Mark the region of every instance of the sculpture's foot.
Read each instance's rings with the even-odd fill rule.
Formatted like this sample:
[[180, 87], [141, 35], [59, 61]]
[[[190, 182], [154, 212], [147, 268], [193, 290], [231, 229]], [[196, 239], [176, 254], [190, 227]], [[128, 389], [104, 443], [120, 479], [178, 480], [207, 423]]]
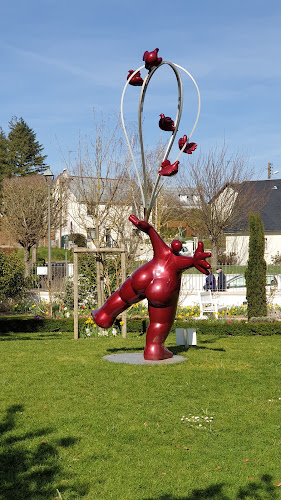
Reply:
[[109, 328], [113, 325], [115, 318], [108, 314], [101, 308], [101, 309], [91, 311], [91, 314], [93, 318], [97, 325], [103, 328]]
[[165, 359], [173, 357], [173, 353], [161, 344], [150, 344], [145, 347], [144, 354], [144, 359], [147, 360], [155, 360], [153, 361]]

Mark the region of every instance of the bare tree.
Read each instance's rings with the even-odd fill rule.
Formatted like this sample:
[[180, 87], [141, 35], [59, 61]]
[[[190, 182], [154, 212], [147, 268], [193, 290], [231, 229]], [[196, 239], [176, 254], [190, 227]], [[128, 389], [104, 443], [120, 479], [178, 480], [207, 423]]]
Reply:
[[[39, 175], [18, 177], [3, 180], [2, 199], [2, 205], [1, 210], [3, 217], [3, 226], [24, 249], [25, 276], [30, 275], [30, 251], [33, 246], [38, 244], [39, 240], [45, 236], [47, 231], [48, 217], [47, 194], [47, 186], [44, 178]], [[60, 205], [52, 201], [51, 206], [51, 219], [54, 227], [57, 222]]]
[[[94, 131], [93, 138], [86, 137], [80, 140], [76, 152], [76, 160], [74, 165], [67, 162], [68, 173], [64, 175], [69, 194], [69, 201], [68, 212], [71, 220], [87, 234], [87, 239], [92, 241], [97, 248], [109, 246], [119, 246], [125, 244], [130, 262], [135, 254], [139, 238], [128, 220], [130, 213], [139, 211], [138, 199], [138, 189], [133, 177], [130, 173], [127, 151], [124, 147], [124, 142], [120, 125], [117, 119], [113, 126], [111, 121], [105, 121], [102, 115], [97, 117], [94, 112]], [[97, 261], [96, 271], [97, 275], [97, 288], [99, 300], [102, 300], [103, 289], [100, 285], [102, 275], [106, 278], [109, 274], [106, 260], [101, 253]], [[118, 257], [112, 255], [109, 259], [118, 261]], [[110, 266], [112, 270], [112, 261]]]
[[196, 197], [196, 207], [190, 213], [190, 224], [195, 227], [197, 231], [211, 239], [212, 249], [212, 258], [214, 263], [217, 263], [219, 249], [225, 230], [230, 227], [235, 223], [236, 225], [247, 219], [250, 210], [258, 211], [266, 201], [267, 193], [263, 192], [259, 199], [254, 199], [251, 194], [253, 190], [253, 183], [244, 183], [251, 177], [252, 172], [248, 170], [246, 158], [240, 154], [229, 156], [225, 145], [220, 149], [210, 151], [207, 155], [193, 156], [190, 162], [188, 170], [188, 179], [187, 184], [195, 189]]

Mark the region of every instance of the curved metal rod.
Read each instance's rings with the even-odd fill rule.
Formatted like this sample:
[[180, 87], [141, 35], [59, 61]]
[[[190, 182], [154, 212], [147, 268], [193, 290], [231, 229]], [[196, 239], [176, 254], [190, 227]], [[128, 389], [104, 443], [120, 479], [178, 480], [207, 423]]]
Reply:
[[142, 166], [143, 170], [144, 194], [145, 203], [144, 204], [144, 214], [146, 220], [147, 202], [147, 185], [146, 166], [144, 149], [142, 129], [142, 125], [143, 111], [144, 101], [148, 85], [149, 82], [155, 72], [159, 67], [154, 67], [146, 76], [143, 83], [142, 87], [139, 101], [138, 116], [139, 137], [140, 141], [141, 153]]
[[[173, 63], [168, 62], [164, 61], [155, 69], [158, 69], [162, 64], [168, 64], [173, 70], [176, 76], [178, 85], [178, 102], [177, 113], [175, 121], [175, 129], [170, 139], [163, 159], [160, 165], [161, 165], [163, 161], [167, 158], [173, 145], [179, 126], [180, 121], [182, 113], [183, 103], [183, 90], [181, 77], [178, 71]], [[147, 220], [155, 203], [157, 197], [162, 187], [156, 193], [161, 177], [158, 173], [156, 181], [154, 185], [149, 204], [147, 211]], [[164, 181], [162, 184], [163, 185]]]
[[[196, 119], [193, 127], [191, 132], [188, 137], [187, 142], [189, 142], [194, 132], [198, 122], [200, 114], [201, 108], [201, 101], [200, 92], [197, 84], [195, 80], [189, 72], [182, 67], [176, 64], [175, 65], [175, 66], [183, 71], [187, 74], [194, 84], [195, 85], [198, 97], [198, 109]], [[179, 158], [185, 149], [186, 143], [185, 143], [179, 153], [175, 161], [178, 161]]]
[[[186, 146], [190, 139], [193, 134], [198, 122], [200, 114], [201, 108], [201, 101], [200, 92], [197, 84], [195, 80], [189, 72], [182, 67], [174, 63], [174, 67], [175, 66], [185, 72], [190, 78], [194, 84], [195, 85], [198, 97], [198, 109], [196, 119], [193, 127], [191, 132], [188, 137], [187, 141], [183, 146], [178, 155], [175, 161], [178, 161]], [[148, 214], [150, 214], [152, 208], [155, 203], [158, 196], [163, 186], [166, 179], [164, 179], [161, 185], [157, 191], [156, 190], [158, 186], [159, 182], [159, 178], [156, 180], [158, 181], [155, 186], [155, 189], [153, 190], [153, 194], [150, 205], [148, 210]], [[160, 178], [159, 174], [158, 175]]]
[[[125, 92], [130, 81], [136, 74], [146, 66], [143, 65], [135, 71], [133, 73], [128, 79], [124, 87], [121, 99], [121, 121], [130, 154], [134, 165], [140, 188], [144, 209], [144, 215], [146, 220], [148, 220], [150, 213], [163, 186], [166, 179], [165, 178], [160, 186], [158, 185], [162, 177], [158, 174], [152, 193], [148, 208], [147, 205], [147, 181], [144, 150], [142, 128], [142, 121], [144, 101], [149, 81], [157, 69], [164, 64], [168, 64], [173, 70], [176, 76], [178, 85], [178, 107], [175, 122], [175, 129], [170, 139], [163, 159], [160, 165], [168, 156], [171, 150], [179, 125], [181, 117], [183, 104], [183, 92], [181, 76], [180, 75], [176, 68], [179, 68], [187, 74], [193, 82], [196, 88], [198, 96], [198, 110], [196, 120], [191, 132], [187, 140], [187, 143], [193, 134], [198, 122], [201, 106], [201, 101], [199, 89], [195, 80], [189, 72], [182, 67], [174, 63], [164, 61], [158, 66], [153, 68], [146, 76], [142, 85], [139, 103], [139, 111], [138, 115], [139, 131], [143, 172], [143, 188], [141, 181], [125, 126], [123, 112], [123, 104]], [[175, 161], [177, 161], [185, 149], [186, 143], [185, 143]]]
[[181, 118], [183, 105], [183, 89], [181, 77], [174, 64], [169, 62], [165, 62], [162, 64], [168, 64], [173, 70], [175, 74], [177, 79], [178, 89], [178, 100], [177, 113], [175, 121], [175, 128], [168, 144], [167, 149], [164, 156], [163, 161], [167, 158], [173, 145], [179, 126]]
[[123, 106], [124, 98], [127, 87], [130, 82], [130, 80], [134, 77], [136, 73], [143, 69], [145, 67], [143, 64], [142, 66], [132, 73], [132, 74], [128, 80], [127, 80], [122, 93], [121, 100], [120, 110], [122, 127], [123, 129], [127, 144], [133, 163], [137, 177], [139, 185], [142, 198], [143, 205], [144, 207], [146, 206], [146, 202], [142, 185], [138, 170], [135, 161], [133, 153], [129, 139], [126, 131], [125, 122], [124, 124]]

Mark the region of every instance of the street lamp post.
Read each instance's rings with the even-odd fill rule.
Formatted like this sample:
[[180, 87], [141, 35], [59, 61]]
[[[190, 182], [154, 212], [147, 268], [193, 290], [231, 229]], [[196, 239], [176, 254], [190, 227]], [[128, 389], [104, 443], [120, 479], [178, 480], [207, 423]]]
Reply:
[[48, 193], [48, 200], [47, 198], [48, 206], [48, 286], [50, 291], [51, 281], [51, 275], [52, 277], [51, 270], [51, 219], [50, 198], [51, 198], [50, 193], [51, 185], [54, 178], [54, 176], [49, 167], [43, 174], [45, 178], [47, 183]]
[[278, 170], [274, 171], [273, 172], [272, 166], [273, 168], [273, 163], [268, 162], [268, 179], [271, 179], [271, 175], [273, 174], [275, 175], [279, 173], [279, 171]]

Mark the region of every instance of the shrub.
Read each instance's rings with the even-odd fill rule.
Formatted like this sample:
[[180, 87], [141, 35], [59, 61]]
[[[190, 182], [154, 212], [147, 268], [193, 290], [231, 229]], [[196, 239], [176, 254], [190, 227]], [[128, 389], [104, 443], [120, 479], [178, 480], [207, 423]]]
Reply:
[[[96, 301], [96, 293], [94, 284], [86, 277], [79, 275], [78, 282], [78, 300], [79, 304], [83, 304], [86, 305], [90, 308], [94, 308]], [[74, 306], [74, 292], [73, 275], [72, 277], [67, 278], [64, 283], [64, 287], [62, 293], [60, 294], [60, 298], [64, 306], [72, 310]]]
[[280, 265], [281, 263], [281, 255], [279, 253], [278, 251], [276, 255], [271, 257], [272, 264], [276, 265]]
[[248, 266], [245, 273], [247, 291], [248, 313], [248, 318], [254, 317], [267, 316], [266, 285], [266, 263], [264, 257], [264, 252], [265, 246], [263, 222], [259, 213], [255, 214], [252, 212], [249, 217], [249, 229], [250, 233], [249, 246], [249, 253]]
[[[62, 319], [58, 320], [52, 319], [48, 319], [26, 318], [4, 317], [0, 317], [0, 328], [1, 334], [11, 333], [27, 332], [25, 333], [48, 332], [54, 332], [58, 331], [63, 332], [73, 332], [73, 319]], [[82, 326], [82, 321], [79, 319], [79, 328], [81, 324]]]
[[223, 253], [218, 255], [218, 264], [223, 265], [236, 265], [237, 263], [237, 254], [234, 252], [230, 252], [229, 254], [225, 254]]
[[0, 251], [0, 301], [4, 302], [8, 299], [22, 296], [25, 290], [24, 265], [15, 252], [9, 253], [10, 254]]
[[72, 242], [79, 247], [86, 247], [87, 241], [85, 235], [78, 233], [72, 233], [69, 238], [69, 241]]

